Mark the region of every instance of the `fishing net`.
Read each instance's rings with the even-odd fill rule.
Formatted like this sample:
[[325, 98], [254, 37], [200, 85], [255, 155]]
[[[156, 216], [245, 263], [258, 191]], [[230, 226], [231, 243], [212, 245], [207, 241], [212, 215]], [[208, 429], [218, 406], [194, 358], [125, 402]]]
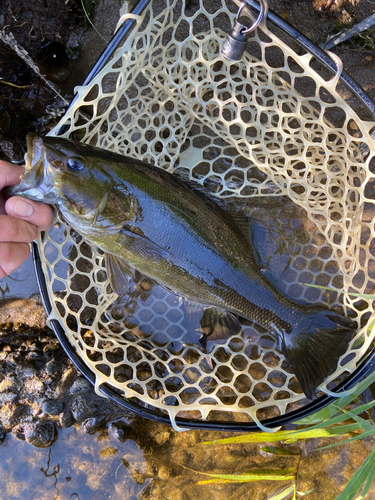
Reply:
[[[372, 343], [374, 314], [372, 298], [359, 298], [341, 291], [365, 294], [375, 291], [374, 175], [375, 165], [373, 134], [375, 125], [340, 82], [340, 63], [335, 77], [315, 59], [264, 21], [251, 34], [242, 60], [232, 63], [221, 56], [222, 44], [233, 23], [239, 5], [224, 0], [188, 2], [165, 0], [151, 3], [141, 16], [126, 15], [138, 24], [112, 58], [87, 86], [78, 87], [76, 101], [51, 134], [75, 139], [145, 161], [183, 177], [225, 201], [228, 210], [244, 213], [253, 226], [250, 233], [263, 270], [289, 297], [307, 303], [320, 303], [349, 315], [358, 321], [358, 332], [334, 371], [318, 389], [327, 395], [354, 370]], [[50, 319], [58, 320], [81, 359], [95, 374], [97, 392], [105, 382], [124, 398], [168, 416], [174, 426], [176, 417], [214, 421], [254, 422], [264, 429], [263, 420], [283, 415], [309, 403], [271, 335], [255, 324], [244, 323], [239, 334], [205, 352], [187, 341], [187, 313], [183, 298], [170, 293], [139, 272], [121, 298], [112, 292], [105, 270], [102, 253], [64, 223], [57, 214], [54, 227], [38, 241], [52, 309]], [[309, 287], [305, 284], [324, 286], [329, 290]]]

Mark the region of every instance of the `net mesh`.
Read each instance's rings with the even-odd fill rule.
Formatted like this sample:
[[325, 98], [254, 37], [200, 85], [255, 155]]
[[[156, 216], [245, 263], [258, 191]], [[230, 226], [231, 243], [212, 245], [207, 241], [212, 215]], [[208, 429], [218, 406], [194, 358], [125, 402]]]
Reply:
[[[166, 0], [153, 3], [137, 21], [137, 28], [88, 86], [77, 88], [77, 101], [50, 135], [61, 134], [61, 125], [65, 125], [64, 137], [76, 139], [148, 162], [184, 176], [226, 202], [228, 210], [240, 211], [252, 220], [254, 243], [265, 271], [289, 297], [311, 303], [322, 303], [356, 317], [359, 329], [346, 354], [340, 359], [336, 370], [319, 388], [327, 394], [353, 371], [372, 342], [373, 301], [339, 292], [373, 293], [375, 276], [374, 225], [374, 143], [371, 137], [375, 123], [356, 112], [347, 91], [340, 90], [339, 72], [333, 79], [307, 54], [287, 40], [282, 41], [264, 22], [251, 36], [243, 59], [233, 64], [221, 58], [220, 49], [238, 9], [232, 2], [201, 0], [185, 7], [185, 1]], [[270, 334], [256, 325], [243, 324], [239, 334], [207, 353], [186, 342], [186, 313], [183, 298], [173, 295], [138, 272], [125, 295], [119, 297], [111, 291], [101, 252], [68, 227], [57, 215], [54, 227], [38, 241], [52, 307], [51, 317], [60, 321], [72, 345], [96, 377], [96, 390], [105, 382], [140, 405], [168, 414], [176, 428], [175, 417], [254, 422], [263, 428], [261, 420], [290, 412], [308, 403], [296, 379]], [[332, 291], [307, 287], [304, 282], [329, 287]]]

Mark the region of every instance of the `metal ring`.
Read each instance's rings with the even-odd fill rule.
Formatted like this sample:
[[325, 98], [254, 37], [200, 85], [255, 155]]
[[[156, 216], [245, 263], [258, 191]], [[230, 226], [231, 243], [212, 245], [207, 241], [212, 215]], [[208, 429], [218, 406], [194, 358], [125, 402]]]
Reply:
[[[260, 0], [260, 10], [258, 18], [255, 21], [250, 27], [242, 31], [243, 36], [248, 34], [257, 28], [259, 24], [263, 21], [264, 16], [268, 9], [268, 4], [266, 0]], [[245, 9], [249, 12], [250, 12], [246, 3], [246, 2], [241, 3], [241, 4], [236, 17], [236, 21], [239, 21], [239, 19], [243, 10]]]

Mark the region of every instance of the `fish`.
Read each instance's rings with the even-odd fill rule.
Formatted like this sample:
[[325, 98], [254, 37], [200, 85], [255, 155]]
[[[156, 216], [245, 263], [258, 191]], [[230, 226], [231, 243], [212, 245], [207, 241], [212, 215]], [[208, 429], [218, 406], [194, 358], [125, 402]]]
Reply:
[[205, 306], [201, 322], [203, 348], [210, 341], [226, 339], [239, 332], [239, 318], [251, 321], [268, 330], [277, 340], [278, 347], [285, 357], [308, 399], [315, 400], [318, 386], [337, 368], [339, 358], [345, 354], [357, 328], [355, 321], [325, 307], [298, 303], [285, 296], [264, 276], [257, 262], [242, 219], [230, 213], [208, 196], [167, 171], [141, 161], [83, 143], [57, 137], [42, 137], [29, 133], [27, 137], [26, 167], [19, 184], [10, 188], [9, 193], [56, 206], [67, 223], [87, 240], [104, 252], [105, 265], [113, 290], [121, 296], [136, 270], [149, 277], [170, 292]]

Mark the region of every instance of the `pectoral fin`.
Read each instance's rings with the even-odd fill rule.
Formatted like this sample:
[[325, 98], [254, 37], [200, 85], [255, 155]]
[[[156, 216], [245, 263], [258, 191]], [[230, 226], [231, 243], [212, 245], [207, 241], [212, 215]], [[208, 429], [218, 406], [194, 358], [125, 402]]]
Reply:
[[133, 254], [137, 255], [143, 259], [154, 261], [160, 261], [168, 259], [168, 253], [162, 248], [155, 243], [150, 240], [143, 235], [136, 232], [132, 231], [132, 228], [128, 226], [124, 226], [120, 232], [124, 244], [126, 249]]
[[131, 281], [134, 277], [134, 269], [126, 262], [122, 259], [114, 255], [106, 253], [105, 256], [105, 263], [107, 274], [110, 278], [110, 281], [113, 291], [119, 295], [123, 294], [129, 287]]

